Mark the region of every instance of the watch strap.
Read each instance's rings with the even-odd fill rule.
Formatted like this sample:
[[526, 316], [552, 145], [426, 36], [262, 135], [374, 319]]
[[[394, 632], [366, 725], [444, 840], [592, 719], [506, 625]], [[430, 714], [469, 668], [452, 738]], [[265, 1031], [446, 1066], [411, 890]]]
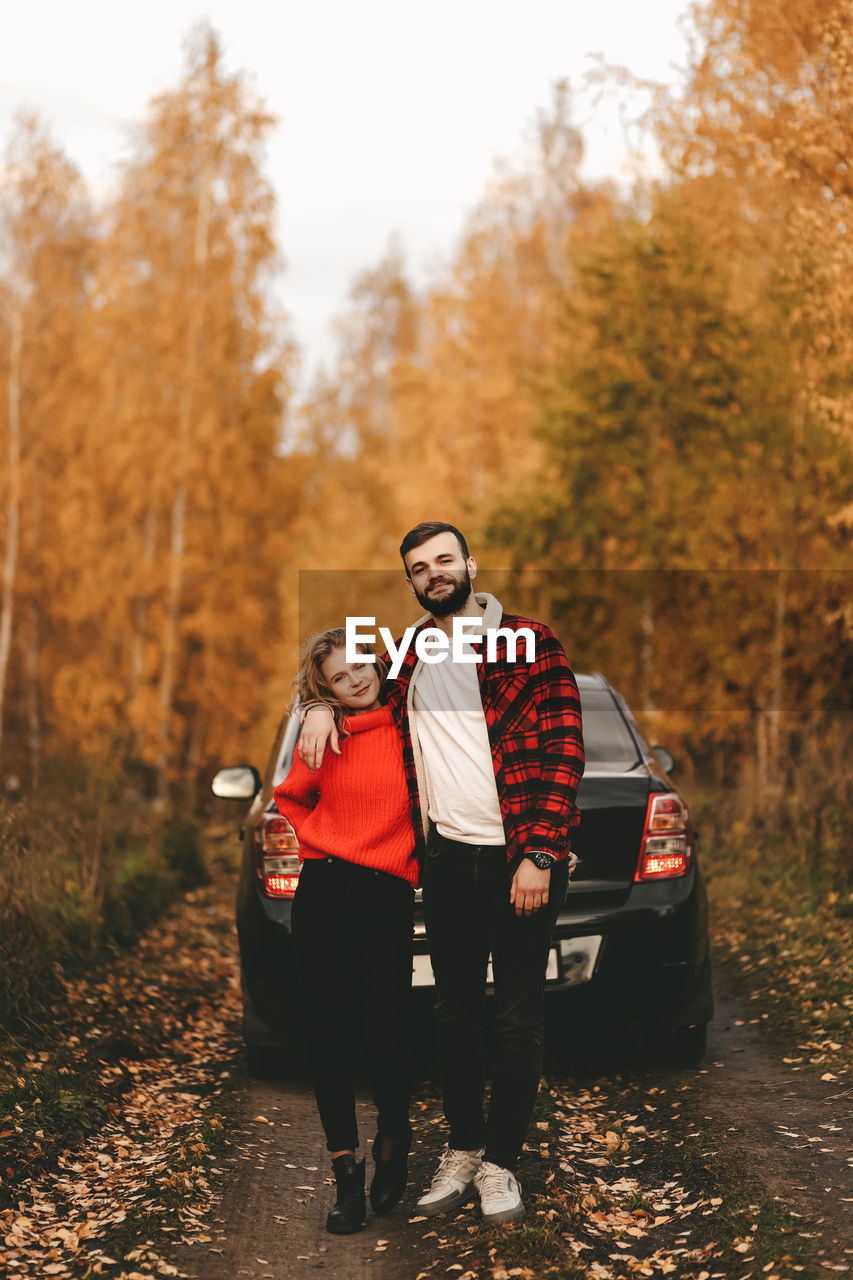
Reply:
[[532, 861], [541, 870], [550, 870], [557, 862], [557, 858], [551, 851], [538, 849], [527, 849], [524, 856]]

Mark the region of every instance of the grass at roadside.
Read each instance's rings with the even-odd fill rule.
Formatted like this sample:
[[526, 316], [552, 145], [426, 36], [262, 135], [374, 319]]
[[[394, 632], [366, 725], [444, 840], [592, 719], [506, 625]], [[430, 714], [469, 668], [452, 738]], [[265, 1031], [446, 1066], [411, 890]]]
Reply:
[[232, 1127], [238, 1099], [231, 1089], [218, 1088], [206, 1100], [208, 1108], [184, 1133], [174, 1152], [167, 1175], [152, 1177], [149, 1189], [152, 1203], [147, 1207], [132, 1208], [123, 1220], [105, 1226], [99, 1241], [99, 1249], [103, 1255], [113, 1257], [123, 1267], [118, 1277], [181, 1274], [168, 1260], [176, 1243], [192, 1239], [204, 1242], [212, 1239], [211, 1205], [218, 1193], [216, 1183], [222, 1172], [217, 1163], [229, 1153], [231, 1143], [227, 1136]]
[[18, 798], [0, 798], [0, 1025], [24, 1040], [40, 1041], [63, 994], [63, 979], [101, 965], [128, 947], [184, 891], [207, 880], [198, 822], [182, 811], [157, 817], [139, 795], [128, 791], [128, 771], [118, 762], [98, 768], [82, 758], [50, 760], [38, 785]]
[[[792, 915], [785, 907], [759, 903], [740, 903], [736, 923], [717, 926], [716, 959], [732, 975], [736, 989], [771, 1016], [762, 1023], [776, 1043], [784, 1062], [793, 1068], [816, 1071], [827, 1081], [847, 1075], [853, 1068], [853, 922], [836, 911], [836, 904], [830, 901], [812, 912]], [[715, 906], [718, 916], [732, 905], [715, 894]]]
[[716, 964], [725, 964], [737, 990], [769, 1016], [762, 1021], [788, 1065], [832, 1077], [853, 1071], [853, 894], [846, 880], [846, 863], [831, 850], [818, 855], [804, 849], [797, 839], [786, 841], [774, 827], [744, 820], [716, 830], [710, 812], [706, 823], [700, 815], [699, 826], [708, 831], [702, 842], [703, 867], [708, 881]]
[[438, 1219], [434, 1234], [440, 1257], [421, 1273], [421, 1280], [447, 1272], [450, 1258], [458, 1280], [506, 1280], [510, 1275], [530, 1280], [588, 1280], [675, 1275], [681, 1280], [762, 1275], [780, 1280], [818, 1280], [836, 1260], [821, 1254], [820, 1230], [785, 1209], [752, 1180], [741, 1155], [722, 1129], [706, 1118], [691, 1086], [675, 1076], [667, 1083], [640, 1073], [627, 1082], [617, 1076], [592, 1085], [553, 1079], [541, 1094], [534, 1125], [539, 1144], [529, 1142], [519, 1170], [528, 1214], [522, 1223], [497, 1230], [483, 1226], [476, 1208], [469, 1207], [450, 1220]]
[[199, 1237], [213, 1202], [219, 1162], [227, 1146], [239, 1012], [239, 997], [231, 896], [232, 860], [213, 856], [221, 874], [208, 886], [186, 896], [145, 933], [134, 948], [92, 972], [59, 976], [61, 996], [50, 1019], [3, 1043], [0, 1076], [0, 1241], [0, 1270], [11, 1275], [81, 1277], [108, 1266], [111, 1274], [176, 1274], [166, 1261], [172, 1243]]

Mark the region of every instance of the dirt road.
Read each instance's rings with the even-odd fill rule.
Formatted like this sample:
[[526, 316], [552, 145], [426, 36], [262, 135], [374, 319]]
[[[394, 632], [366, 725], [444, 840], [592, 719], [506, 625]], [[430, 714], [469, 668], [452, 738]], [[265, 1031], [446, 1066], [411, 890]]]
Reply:
[[[327, 1177], [330, 1168], [311, 1092], [304, 1079], [281, 1082], [252, 1082], [242, 1103], [224, 1199], [211, 1242], [186, 1247], [175, 1261], [196, 1280], [231, 1280], [235, 1277], [299, 1277], [319, 1273], [336, 1280], [358, 1280], [366, 1276], [390, 1280], [414, 1280], [442, 1248], [442, 1220], [411, 1222], [415, 1189], [423, 1183], [443, 1139], [435, 1099], [418, 1117], [412, 1166], [413, 1176], [405, 1205], [385, 1219], [370, 1218], [367, 1228], [353, 1237], [336, 1238], [325, 1233], [325, 1216], [333, 1195]], [[853, 1089], [842, 1082], [825, 1082], [783, 1065], [757, 1024], [756, 1006], [736, 1000], [721, 975], [718, 984], [718, 1015], [712, 1027], [707, 1058], [700, 1070], [665, 1074], [670, 1086], [689, 1082], [695, 1105], [711, 1120], [720, 1139], [745, 1155], [751, 1172], [787, 1207], [816, 1222], [814, 1235], [829, 1261], [819, 1265], [853, 1269]], [[361, 1152], [368, 1152], [372, 1111], [365, 1100]]]
[[[325, 1231], [325, 1218], [335, 1195], [329, 1179], [331, 1169], [311, 1090], [305, 1081], [252, 1082], [234, 1138], [233, 1172], [219, 1216], [223, 1219], [221, 1235], [209, 1245], [199, 1244], [186, 1249], [177, 1261], [189, 1274], [209, 1280], [231, 1280], [235, 1276], [268, 1277], [294, 1277], [321, 1271], [324, 1276], [341, 1280], [375, 1276], [412, 1280], [431, 1251], [423, 1239], [423, 1223], [410, 1224], [411, 1205], [382, 1220], [371, 1215], [367, 1229], [350, 1237], [334, 1237]], [[369, 1143], [373, 1137], [367, 1117], [374, 1114], [365, 1097], [362, 1106], [366, 1116], [361, 1128], [362, 1154], [367, 1152], [368, 1184], [371, 1170]], [[427, 1163], [416, 1140], [412, 1166], [416, 1177], [421, 1177]]]
[[[718, 1014], [700, 1071], [653, 1071], [644, 1063], [550, 1065], [519, 1172], [530, 1212], [521, 1229], [488, 1232], [473, 1206], [449, 1219], [418, 1221], [413, 1207], [418, 1188], [426, 1184], [445, 1135], [439, 1099], [429, 1078], [416, 1089], [411, 1183], [405, 1205], [351, 1237], [329, 1237], [324, 1220], [333, 1196], [323, 1138], [308, 1081], [249, 1082], [232, 1070], [240, 1045], [236, 943], [229, 881], [224, 877], [183, 900], [112, 967], [66, 982], [61, 1017], [39, 1050], [9, 1043], [3, 1140], [0, 1275], [82, 1277], [118, 1267], [122, 1276], [185, 1273], [200, 1280], [324, 1276], [350, 1279], [411, 1280], [448, 1274], [455, 1280], [492, 1280], [493, 1273], [533, 1277], [555, 1267], [562, 1280], [623, 1280], [673, 1274], [696, 1280], [767, 1275], [767, 1280], [808, 1280], [853, 1270], [853, 1076], [808, 1073], [809, 1045], [781, 1047], [763, 1032], [762, 999], [739, 999], [727, 987], [725, 965], [717, 974]], [[362, 1152], [369, 1153], [374, 1109], [363, 1099]]]
[[710, 1029], [708, 1054], [702, 1066], [703, 1096], [711, 1113], [724, 1122], [732, 1140], [747, 1157], [749, 1166], [771, 1193], [796, 1210], [822, 1222], [825, 1239], [853, 1252], [853, 1081], [823, 1079], [783, 1064], [760, 1030], [755, 1005], [741, 1001], [727, 988], [724, 972], [718, 972], [715, 980], [717, 1012]]

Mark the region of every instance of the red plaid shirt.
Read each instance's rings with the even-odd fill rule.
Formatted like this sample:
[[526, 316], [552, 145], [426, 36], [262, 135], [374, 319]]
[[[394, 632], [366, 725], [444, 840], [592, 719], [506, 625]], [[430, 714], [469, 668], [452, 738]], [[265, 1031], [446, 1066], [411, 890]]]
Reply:
[[[546, 624], [515, 615], [501, 614], [500, 627], [515, 630], [528, 627], [536, 637], [536, 661], [526, 663], [524, 638], [519, 641], [516, 662], [508, 659], [506, 638], [498, 637], [495, 661], [486, 661], [485, 642], [480, 647], [482, 661], [476, 666], [510, 861], [520, 858], [526, 850], [544, 850], [563, 860], [569, 852], [570, 831], [580, 820], [575, 798], [585, 763], [580, 700], [576, 681], [560, 641]], [[415, 834], [424, 831], [407, 705], [408, 686], [418, 661], [414, 642], [419, 631], [433, 623], [428, 619], [412, 637], [398, 676], [385, 682], [389, 703], [400, 732]]]

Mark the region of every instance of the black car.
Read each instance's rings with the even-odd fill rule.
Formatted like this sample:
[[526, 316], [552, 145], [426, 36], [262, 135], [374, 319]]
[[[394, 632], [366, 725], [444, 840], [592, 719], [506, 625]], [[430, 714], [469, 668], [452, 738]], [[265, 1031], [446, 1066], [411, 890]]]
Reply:
[[[583, 713], [586, 766], [577, 799], [582, 818], [571, 845], [579, 860], [557, 921], [547, 974], [548, 1025], [571, 1024], [580, 1013], [639, 1022], [665, 1059], [677, 1066], [697, 1063], [705, 1052], [707, 1024], [713, 1014], [707, 901], [687, 805], [670, 779], [673, 763], [666, 749], [648, 747], [624, 699], [600, 674], [577, 676]], [[262, 1069], [270, 1052], [297, 1044], [299, 999], [290, 929], [291, 906], [299, 875], [298, 843], [292, 828], [273, 806], [273, 789], [288, 773], [299, 732], [298, 716], [288, 716], [281, 723], [263, 779], [248, 765], [218, 771], [211, 786], [218, 798], [252, 800], [242, 831], [243, 853], [236, 900], [243, 996], [243, 1025], [250, 1070]], [[413, 982], [416, 987], [433, 987], [423, 918], [417, 918], [413, 943]]]

